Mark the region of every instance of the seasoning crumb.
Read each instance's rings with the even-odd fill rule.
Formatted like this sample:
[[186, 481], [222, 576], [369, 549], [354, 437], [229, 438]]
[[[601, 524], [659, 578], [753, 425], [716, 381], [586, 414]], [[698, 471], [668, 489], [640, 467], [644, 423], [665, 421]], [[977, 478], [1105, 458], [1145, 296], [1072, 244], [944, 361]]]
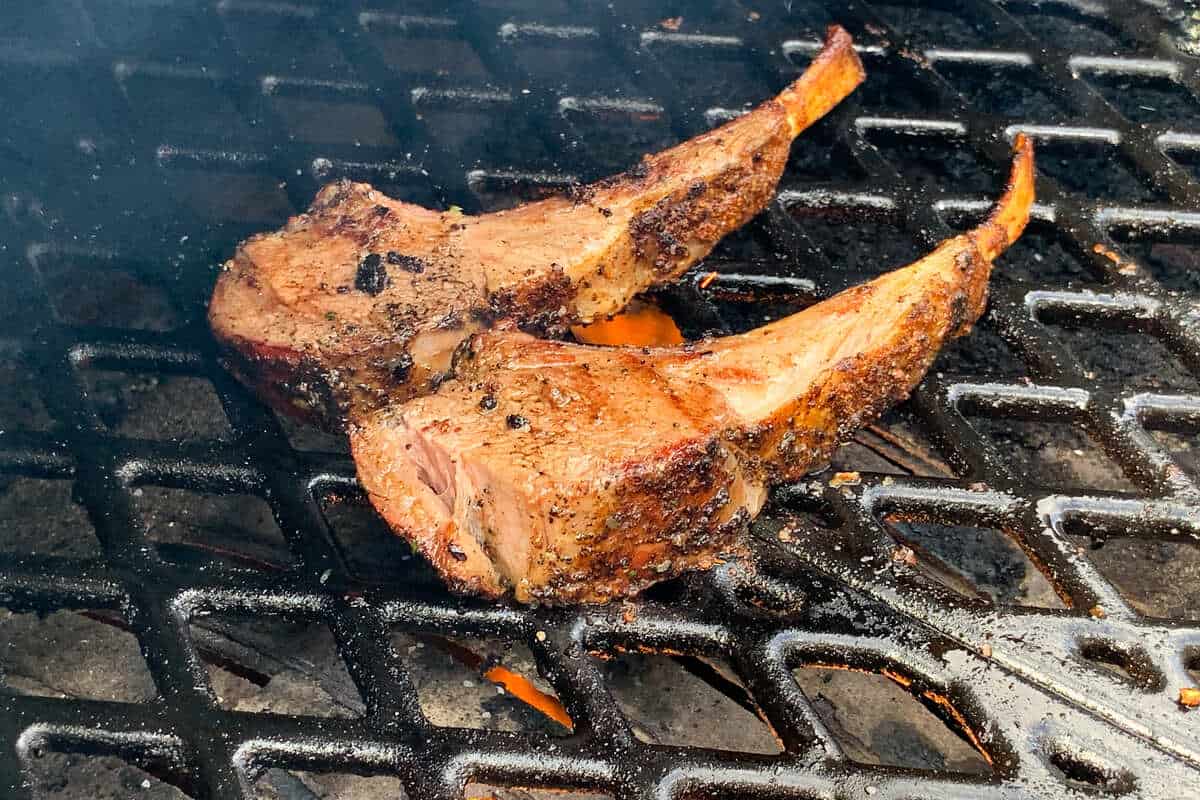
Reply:
[[854, 471], [852, 472], [839, 472], [834, 474], [829, 483], [830, 487], [835, 488], [843, 486], [852, 486], [861, 484], [861, 476], [859, 472]]
[[706, 289], [715, 280], [719, 277], [719, 273], [715, 271], [712, 271], [703, 276], [699, 282], [699, 288]]
[[992, 656], [992, 648], [990, 644], [984, 643], [981, 647], [981, 655], [985, 658], [990, 659]]
[[542, 630], [538, 630], [535, 634], [536, 639], [540, 642], [546, 641], [547, 637], [546, 632]]
[[529, 425], [528, 419], [521, 415], [515, 414], [511, 414], [507, 416], [506, 421], [508, 427], [515, 430], [527, 428]]
[[670, 17], [660, 20], [658, 24], [662, 29], [674, 32], [679, 30], [683, 23], [684, 19], [681, 15], [674, 17]]
[[908, 566], [916, 566], [918, 562], [915, 552], [909, 547], [901, 545], [896, 548], [892, 554], [892, 561], [904, 564]]
[[778, 532], [777, 537], [779, 541], [787, 543], [793, 541], [793, 538], [790, 532], [787, 528], [783, 528]]
[[1095, 605], [1089, 609], [1089, 614], [1094, 618], [1099, 619], [1103, 619], [1107, 617], [1107, 613], [1103, 607], [1099, 605]]
[[388, 251], [386, 256], [387, 258], [387, 263], [398, 266], [404, 271], [415, 274], [420, 274], [424, 272], [427, 264], [421, 259], [414, 256], [402, 254], [395, 251]]
[[1180, 705], [1189, 708], [1200, 707], [1200, 688], [1188, 687], [1181, 687], [1179, 693], [1178, 701]]

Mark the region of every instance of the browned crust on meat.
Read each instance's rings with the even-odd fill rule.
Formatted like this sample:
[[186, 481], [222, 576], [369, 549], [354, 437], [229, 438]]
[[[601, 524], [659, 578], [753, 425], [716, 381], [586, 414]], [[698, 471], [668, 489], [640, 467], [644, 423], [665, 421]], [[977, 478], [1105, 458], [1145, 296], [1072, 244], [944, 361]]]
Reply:
[[[436, 213], [387, 198], [366, 185], [341, 181], [322, 188], [307, 213], [291, 218], [282, 231], [254, 236], [244, 242], [218, 279], [209, 311], [210, 324], [237, 376], [274, 407], [330, 428], [343, 428], [347, 416], [428, 392], [439, 381], [439, 371], [416, 364], [401, 381], [387, 363], [397, 363], [426, 331], [451, 329], [441, 319], [464, 321], [461, 338], [504, 317], [531, 333], [557, 335], [569, 326], [618, 311], [640, 289], [675, 278], [710, 251], [720, 238], [746, 222], [769, 202], [787, 159], [791, 139], [832, 107], [864, 78], [862, 68], [846, 31], [831, 27], [824, 49], [794, 85], [744, 116], [664, 152], [647, 157], [633, 169], [575, 192], [571, 198], [552, 198], [509, 211], [477, 217]], [[506, 223], [524, 229], [542, 219], [569, 220], [577, 229], [604, 230], [613, 207], [620, 210], [610, 223], [615, 235], [603, 253], [576, 257], [565, 242], [561, 261], [543, 260], [541, 250], [520, 270], [494, 268], [486, 244], [503, 238]], [[382, 280], [370, 297], [357, 295], [343, 272], [366, 257], [384, 258], [396, 237], [411, 236], [416, 250], [402, 249], [395, 255], [429, 266], [428, 279], [393, 272]], [[325, 315], [328, 308], [345, 306], [347, 291], [356, 300], [352, 322]], [[343, 271], [338, 288], [313, 285], [332, 266]], [[452, 284], [455, 275], [469, 276], [461, 287]], [[288, 291], [276, 292], [268, 274]], [[389, 287], [402, 278], [404, 293]], [[551, 225], [553, 240], [564, 233]]]
[[578, 288], [557, 264], [552, 264], [548, 270], [538, 275], [537, 279], [527, 284], [508, 287], [492, 293], [488, 300], [490, 310], [494, 319], [508, 318], [516, 322], [522, 329], [542, 334], [562, 334], [577, 318], [571, 313]]
[[[990, 217], [974, 230], [945, 242], [918, 264], [929, 262], [946, 281], [931, 280], [924, 290], [927, 294], [912, 307], [879, 348], [833, 365], [828, 374], [814, 381], [813, 388], [752, 430], [738, 432], [734, 439], [764, 465], [770, 482], [793, 481], [829, 462], [837, 448], [889, 408], [906, 399], [926, 373], [946, 341], [967, 334], [986, 308], [988, 283], [993, 259], [1019, 237], [1027, 222], [1034, 191], [1033, 142], [1020, 134], [1014, 144], [1015, 158], [1005, 192]], [[895, 272], [865, 285], [848, 290], [826, 302], [852, 308], [873, 292], [882, 291]]]
[[[1019, 136], [1010, 184], [992, 216], [973, 231], [948, 240], [919, 261], [753, 332], [674, 349], [602, 348], [537, 340], [519, 333], [491, 331], [474, 336], [456, 367], [456, 376], [436, 394], [370, 418], [351, 435], [355, 459], [373, 502], [397, 532], [416, 541], [455, 590], [538, 603], [606, 602], [685, 571], [710, 566], [738, 546], [738, 536], [761, 506], [766, 484], [793, 480], [826, 463], [837, 447], [889, 406], [904, 398], [924, 375], [946, 339], [966, 333], [983, 310], [992, 260], [1023, 231], [1033, 199], [1033, 155], [1029, 140]], [[521, 513], [498, 534], [470, 517], [437, 510], [437, 526], [426, 525], [410, 506], [414, 493], [403, 482], [382, 488], [380, 473], [401, 474], [407, 462], [387, 442], [396, 429], [389, 417], [397, 415], [462, 466], [488, 477], [459, 482], [457, 501], [480, 496], [480, 486], [493, 487]], [[463, 535], [481, 536], [475, 551], [447, 559], [449, 542], [463, 550], [476, 544]], [[517, 554], [499, 569], [497, 560]]]
[[708, 568], [723, 555], [732, 556], [739, 548], [737, 536], [745, 530], [751, 516], [742, 509], [731, 509], [728, 487], [740, 473], [737, 457], [715, 437], [672, 446], [657, 459], [629, 461], [619, 473], [604, 526], [604, 535], [589, 537], [568, 565], [558, 558], [535, 560], [534, 570], [545, 569], [545, 577], [535, 585], [519, 585], [513, 596], [521, 602], [567, 603], [601, 603], [637, 592], [654, 583], [694, 570]]

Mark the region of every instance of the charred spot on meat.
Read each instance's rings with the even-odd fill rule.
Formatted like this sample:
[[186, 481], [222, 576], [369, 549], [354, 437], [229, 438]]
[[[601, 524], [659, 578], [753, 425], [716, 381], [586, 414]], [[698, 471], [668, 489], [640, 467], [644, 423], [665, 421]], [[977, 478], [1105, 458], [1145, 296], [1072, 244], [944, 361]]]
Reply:
[[426, 265], [422, 259], [415, 256], [401, 254], [394, 251], [388, 251], [387, 256], [387, 262], [398, 267], [407, 272], [415, 274], [420, 274], [425, 271]]
[[363, 258], [358, 267], [355, 278], [355, 288], [372, 296], [376, 296], [384, 290], [388, 283], [387, 273], [380, 254], [372, 253]]
[[399, 384], [403, 384], [407, 382], [413, 366], [413, 358], [407, 353], [402, 353], [396, 360], [392, 367], [391, 375], [394, 381]]

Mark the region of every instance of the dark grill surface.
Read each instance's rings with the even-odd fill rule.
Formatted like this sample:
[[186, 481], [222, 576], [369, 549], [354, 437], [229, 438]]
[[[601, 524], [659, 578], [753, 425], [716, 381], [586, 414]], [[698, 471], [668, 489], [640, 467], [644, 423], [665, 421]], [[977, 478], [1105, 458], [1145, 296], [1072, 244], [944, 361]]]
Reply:
[[[263, 774], [276, 775], [272, 796], [316, 797], [297, 774], [376, 775], [378, 797], [461, 798], [466, 783], [571, 789], [617, 797], [1200, 797], [1200, 713], [1180, 701], [1200, 676], [1200, 478], [1194, 438], [1200, 426], [1200, 88], [1197, 19], [1138, 0], [877, 5], [797, 2], [630, 3], [553, 0], [437, 4], [160, 0], [8, 1], [0, 13], [0, 136], [3, 398], [0, 416], [0, 624], [85, 621], [97, 635], [44, 641], [51, 676], [85, 664], [90, 690], [33, 685], [18, 673], [30, 639], [0, 641], [0, 795], [21, 799], [58, 755], [118, 758], [145, 771], [112, 797], [181, 790], [202, 799], [252, 796]], [[837, 469], [783, 489], [754, 531], [755, 560], [659, 587], [635, 605], [555, 612], [454, 601], [363, 506], [342, 442], [277, 420], [218, 366], [202, 312], [218, 266], [242, 236], [279, 225], [329, 179], [352, 176], [414, 203], [491, 210], [630, 166], [639, 155], [695, 134], [776, 91], [808, 61], [829, 21], [853, 30], [870, 72], [865, 87], [797, 142], [778, 202], [660, 300], [689, 332], [743, 329], [900, 264], [977, 217], [997, 193], [1014, 133], [1029, 131], [1039, 144], [1039, 205], [1027, 236], [999, 265], [987, 320], [944, 354], [914, 398], [839, 453]], [[499, 640], [525, 649], [575, 727], [456, 727], [424, 709], [414, 678], [422, 639]], [[743, 723], [719, 716], [686, 742], [645, 741], [604, 660], [625, 653], [668, 653], [775, 731], [743, 753], [705, 747], [704, 729]], [[871, 762], [830, 721], [837, 668], [855, 670], [921, 702], [981, 756], [928, 767]], [[279, 664], [311, 677], [300, 654], [253, 647], [260, 626], [325, 630], [336, 666], [318, 676], [330, 704], [257, 711], [220, 701], [214, 680], [261, 685]], [[867, 711], [873, 697], [851, 693], [839, 714]], [[715, 269], [722, 276], [702, 291], [696, 278]]]

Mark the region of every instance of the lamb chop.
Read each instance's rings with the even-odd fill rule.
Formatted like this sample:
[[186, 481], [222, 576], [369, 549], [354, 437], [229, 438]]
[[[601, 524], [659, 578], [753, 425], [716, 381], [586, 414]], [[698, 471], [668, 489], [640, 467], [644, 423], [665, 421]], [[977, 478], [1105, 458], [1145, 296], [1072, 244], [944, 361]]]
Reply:
[[379, 513], [433, 564], [455, 591], [541, 603], [601, 602], [634, 593], [656, 581], [707, 566], [738, 547], [739, 534], [764, 505], [770, 484], [795, 480], [826, 464], [839, 444], [900, 399], [922, 378], [944, 342], [966, 333], [983, 311], [992, 261], [1023, 232], [1033, 198], [1033, 146], [1020, 135], [1008, 187], [988, 219], [971, 231], [947, 240], [924, 258], [771, 324], [743, 334], [667, 348], [601, 347], [537, 339], [517, 330], [493, 330], [474, 336], [455, 359], [455, 375], [431, 395], [376, 411], [351, 427], [351, 446], [360, 479]]
[[241, 245], [218, 279], [208, 317], [231, 370], [275, 408], [337, 430], [350, 412], [425, 394], [438, 384], [460, 342], [502, 318], [523, 329], [545, 335], [619, 311], [638, 291], [674, 279], [706, 255], [723, 236], [746, 223], [770, 202], [796, 136], [831, 109], [863, 80], [864, 74], [848, 32], [832, 26], [822, 50], [805, 72], [779, 95], [738, 119], [643, 161], [632, 170], [561, 196], [478, 217], [431, 210], [388, 198], [368, 185], [341, 181], [321, 189], [308, 213], [292, 218], [282, 230], [253, 237]]

